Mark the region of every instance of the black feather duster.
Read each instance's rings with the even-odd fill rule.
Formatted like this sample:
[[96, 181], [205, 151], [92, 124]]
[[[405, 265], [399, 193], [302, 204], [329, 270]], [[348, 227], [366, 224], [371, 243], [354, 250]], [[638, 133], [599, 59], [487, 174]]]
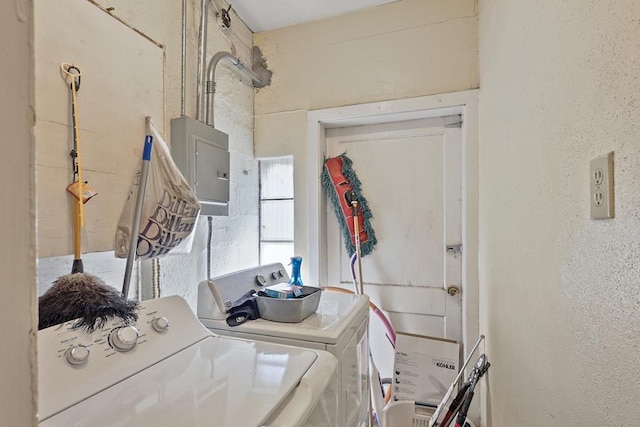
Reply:
[[39, 330], [76, 319], [75, 328], [84, 328], [89, 332], [101, 328], [112, 318], [117, 317], [126, 322], [135, 322], [138, 317], [137, 311], [138, 305], [137, 301], [128, 300], [114, 288], [105, 284], [100, 278], [86, 273], [75, 273], [59, 277], [53, 284], [39, 299]]

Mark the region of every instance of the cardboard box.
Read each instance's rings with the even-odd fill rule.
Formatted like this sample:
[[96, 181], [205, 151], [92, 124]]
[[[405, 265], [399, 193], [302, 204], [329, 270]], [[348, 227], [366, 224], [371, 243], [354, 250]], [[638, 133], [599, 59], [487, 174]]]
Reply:
[[411, 400], [419, 404], [438, 405], [458, 373], [461, 364], [460, 345], [456, 341], [439, 338], [403, 333], [397, 333], [393, 376], [392, 383], [392, 401]]

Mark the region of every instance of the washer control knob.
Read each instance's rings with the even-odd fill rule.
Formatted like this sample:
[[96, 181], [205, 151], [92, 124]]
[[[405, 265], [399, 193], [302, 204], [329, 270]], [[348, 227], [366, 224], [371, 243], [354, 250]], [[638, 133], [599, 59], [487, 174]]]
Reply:
[[280, 269], [278, 272], [279, 278], [285, 277], [286, 273], [287, 272], [283, 269]]
[[151, 325], [153, 329], [157, 332], [161, 332], [159, 333], [166, 332], [169, 328], [169, 324], [168, 320], [164, 317], [156, 317], [158, 318], [153, 318], [151, 321]]
[[261, 274], [258, 274], [255, 279], [258, 285], [263, 286], [265, 286], [267, 282], [266, 278]]
[[66, 350], [65, 354], [65, 358], [68, 363], [72, 365], [77, 366], [85, 364], [89, 358], [90, 352], [89, 348], [83, 345], [76, 345]]
[[134, 326], [128, 325], [118, 328], [110, 333], [109, 337], [109, 341], [113, 348], [119, 351], [123, 352], [127, 352], [135, 348], [139, 335], [138, 330]]

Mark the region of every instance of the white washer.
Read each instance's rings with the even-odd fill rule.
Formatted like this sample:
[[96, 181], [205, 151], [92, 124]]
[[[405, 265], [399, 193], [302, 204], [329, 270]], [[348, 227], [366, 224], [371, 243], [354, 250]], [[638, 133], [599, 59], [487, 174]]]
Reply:
[[199, 286], [198, 307], [198, 317], [204, 326], [218, 334], [223, 335], [328, 351], [338, 359], [338, 404], [339, 420], [335, 427], [354, 427], [367, 426], [369, 421], [369, 403], [370, 399], [368, 331], [369, 313], [368, 297], [323, 291], [317, 311], [298, 323], [281, 323], [263, 319], [249, 320], [238, 326], [229, 326], [225, 319], [229, 315], [224, 307], [229, 298], [221, 295], [244, 295], [249, 290], [289, 281], [282, 264], [271, 264], [248, 269], [203, 281]]
[[92, 333], [72, 329], [73, 321], [38, 331], [39, 427], [114, 427], [137, 426], [172, 427], [182, 425], [191, 427], [274, 426], [334, 427], [336, 423], [336, 358], [325, 352], [216, 336], [202, 326], [183, 298], [173, 296], [142, 302], [138, 322], [127, 325], [116, 319], [103, 328]]

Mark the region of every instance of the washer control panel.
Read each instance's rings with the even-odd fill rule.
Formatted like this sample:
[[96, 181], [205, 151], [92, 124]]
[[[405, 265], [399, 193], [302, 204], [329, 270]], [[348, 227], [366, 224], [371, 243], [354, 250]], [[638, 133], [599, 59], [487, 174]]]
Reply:
[[102, 328], [89, 333], [84, 329], [75, 329], [73, 321], [38, 331], [39, 420], [43, 419], [158, 362], [211, 335], [201, 324], [184, 299], [174, 296], [140, 302], [137, 322], [129, 324], [115, 318]]
[[54, 334], [57, 345], [56, 356], [73, 366], [81, 366], [89, 361], [99, 358], [108, 358], [113, 356], [117, 353], [124, 353], [133, 351], [139, 345], [148, 345], [150, 339], [154, 339], [154, 335], [168, 331], [168, 318], [147, 313], [148, 306], [142, 302], [138, 321], [133, 324], [127, 324], [116, 318], [103, 328], [89, 333], [83, 329], [75, 329], [73, 321], [41, 331], [42, 335]]

